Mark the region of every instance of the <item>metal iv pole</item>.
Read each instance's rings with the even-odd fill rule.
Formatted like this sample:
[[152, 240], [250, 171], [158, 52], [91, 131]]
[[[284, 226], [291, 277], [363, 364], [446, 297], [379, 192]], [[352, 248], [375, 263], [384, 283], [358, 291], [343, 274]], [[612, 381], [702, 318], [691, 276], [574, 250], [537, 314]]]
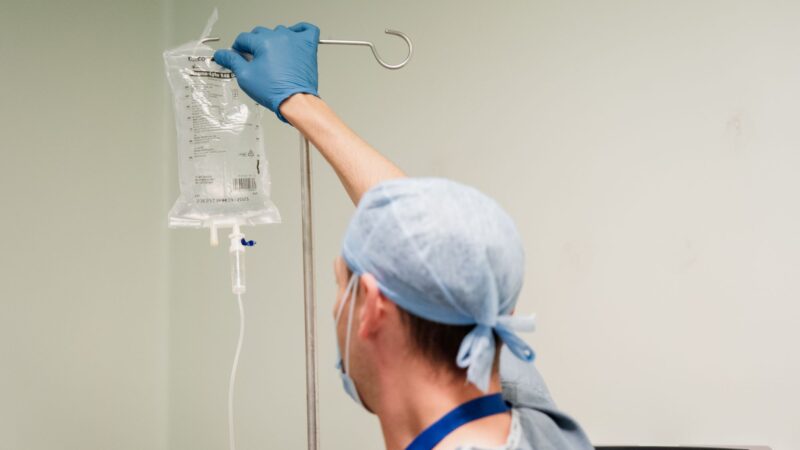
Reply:
[[[309, 450], [318, 450], [319, 446], [317, 358], [316, 312], [314, 266], [312, 206], [311, 161], [308, 139], [300, 132], [301, 199], [302, 221], [303, 268], [305, 325], [306, 375], [307, 407], [307, 441]], [[373, 43], [366, 41], [334, 40], [320, 40], [319, 44], [366, 46], [370, 48], [375, 58], [380, 65], [388, 69], [399, 69], [406, 65], [412, 56], [413, 48], [410, 38], [401, 32], [387, 29], [385, 33], [397, 36], [403, 39], [408, 45], [408, 55], [401, 63], [393, 65], [386, 63], [379, 55]]]

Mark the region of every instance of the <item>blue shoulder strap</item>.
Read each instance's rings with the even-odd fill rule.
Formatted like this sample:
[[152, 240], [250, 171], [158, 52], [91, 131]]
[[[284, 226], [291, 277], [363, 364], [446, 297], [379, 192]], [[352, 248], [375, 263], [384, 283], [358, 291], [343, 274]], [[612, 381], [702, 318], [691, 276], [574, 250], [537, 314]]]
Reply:
[[461, 405], [448, 413], [436, 422], [427, 428], [413, 440], [406, 450], [429, 450], [433, 448], [454, 430], [467, 423], [489, 416], [510, 410], [509, 406], [502, 398], [502, 394], [498, 393], [477, 398]]

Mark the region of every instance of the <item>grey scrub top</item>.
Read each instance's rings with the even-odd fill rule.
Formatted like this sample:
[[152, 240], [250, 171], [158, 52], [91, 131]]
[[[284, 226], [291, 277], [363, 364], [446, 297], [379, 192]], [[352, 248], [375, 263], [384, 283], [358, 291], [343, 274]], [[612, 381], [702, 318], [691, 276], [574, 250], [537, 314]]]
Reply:
[[[587, 436], [578, 423], [557, 408], [551, 397], [543, 379], [533, 364], [519, 360], [503, 345], [500, 360], [500, 375], [503, 395], [504, 399], [512, 405], [512, 425], [506, 445], [491, 450], [594, 450]], [[489, 450], [463, 445], [459, 450]]]

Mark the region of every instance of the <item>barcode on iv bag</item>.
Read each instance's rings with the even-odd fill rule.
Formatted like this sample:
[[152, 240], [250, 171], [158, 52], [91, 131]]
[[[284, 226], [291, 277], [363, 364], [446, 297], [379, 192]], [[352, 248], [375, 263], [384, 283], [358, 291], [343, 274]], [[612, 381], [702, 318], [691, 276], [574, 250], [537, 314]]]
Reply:
[[256, 179], [252, 177], [247, 177], [243, 178], [233, 178], [233, 190], [256, 190], [257, 186], [256, 185]]

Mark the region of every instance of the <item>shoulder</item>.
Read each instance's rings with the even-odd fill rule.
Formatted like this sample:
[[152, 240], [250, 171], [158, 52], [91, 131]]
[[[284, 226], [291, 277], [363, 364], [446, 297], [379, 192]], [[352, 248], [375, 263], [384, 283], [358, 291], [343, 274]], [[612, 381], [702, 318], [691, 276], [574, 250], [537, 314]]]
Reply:
[[516, 408], [511, 410], [512, 417], [511, 424], [507, 440], [503, 446], [490, 449], [468, 445], [459, 447], [455, 450], [519, 450], [523, 444], [522, 429], [520, 422], [519, 412]]
[[547, 411], [533, 408], [521, 407], [514, 407], [519, 418], [520, 436], [519, 445], [514, 448], [519, 450], [526, 449], [595, 450], [587, 436], [578, 423], [565, 414], [554, 411]]
[[541, 375], [532, 363], [520, 361], [504, 347], [501, 354], [500, 373], [504, 399], [512, 405], [518, 417], [521, 430], [521, 441], [518, 448], [526, 449], [590, 450], [594, 448], [578, 423], [568, 415], [558, 409], [553, 400]]
[[545, 382], [533, 362], [522, 361], [513, 355], [504, 344], [501, 351], [500, 364], [500, 379], [505, 400], [515, 405], [519, 404], [537, 406], [555, 406]]

